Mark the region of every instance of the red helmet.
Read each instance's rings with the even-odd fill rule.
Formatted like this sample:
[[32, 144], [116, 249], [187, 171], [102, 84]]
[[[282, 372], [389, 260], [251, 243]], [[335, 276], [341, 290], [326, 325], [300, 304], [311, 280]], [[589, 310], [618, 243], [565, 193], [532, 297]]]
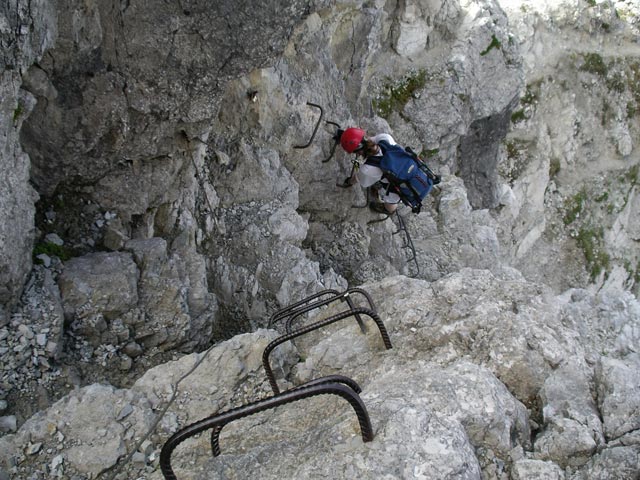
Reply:
[[366, 133], [364, 130], [357, 128], [347, 128], [342, 134], [340, 138], [340, 142], [342, 147], [346, 152], [350, 153], [354, 152], [363, 146], [362, 143]]

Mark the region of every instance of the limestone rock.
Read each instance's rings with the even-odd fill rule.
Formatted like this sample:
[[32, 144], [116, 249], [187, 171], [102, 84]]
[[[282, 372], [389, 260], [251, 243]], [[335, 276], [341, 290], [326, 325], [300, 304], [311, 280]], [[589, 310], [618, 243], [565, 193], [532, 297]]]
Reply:
[[31, 266], [31, 257], [35, 232], [33, 219], [38, 195], [29, 183], [30, 159], [24, 151], [19, 138], [24, 122], [34, 108], [34, 97], [20, 88], [22, 81], [22, 73], [34, 62], [38, 61], [52, 44], [56, 34], [55, 6], [49, 2], [30, 2], [22, 0], [3, 5], [0, 15], [0, 134], [2, 146], [0, 156], [0, 176], [3, 180], [3, 185], [0, 189], [0, 292], [0, 326], [7, 323], [11, 308], [16, 305]]
[[563, 480], [565, 477], [564, 472], [555, 464], [551, 462], [547, 462], [536, 460], [523, 459], [518, 461], [515, 463], [510, 477], [514, 480], [524, 480], [534, 478], [549, 480]]
[[138, 301], [138, 292], [137, 287], [139, 271], [129, 254], [121, 253], [97, 253], [72, 259], [65, 264], [65, 268], [58, 281], [66, 318], [73, 324], [72, 328], [96, 345], [102, 342], [102, 335], [108, 333], [108, 322], [126, 313], [136, 306]]
[[551, 459], [560, 466], [580, 466], [587, 462], [597, 449], [605, 445], [603, 427], [596, 404], [591, 395], [589, 379], [585, 373], [586, 367], [581, 368], [574, 362], [568, 362], [561, 366], [547, 378], [543, 387], [540, 392], [541, 402], [543, 409], [543, 417], [546, 427], [543, 434], [535, 440], [535, 450], [540, 453], [543, 459]]
[[632, 392], [637, 392], [640, 381], [640, 363], [637, 355], [631, 355], [623, 359], [617, 359], [602, 357], [598, 365], [596, 380], [599, 405], [603, 418], [605, 436], [609, 440], [615, 439], [627, 433], [638, 429], [640, 420], [637, 414], [640, 399]]

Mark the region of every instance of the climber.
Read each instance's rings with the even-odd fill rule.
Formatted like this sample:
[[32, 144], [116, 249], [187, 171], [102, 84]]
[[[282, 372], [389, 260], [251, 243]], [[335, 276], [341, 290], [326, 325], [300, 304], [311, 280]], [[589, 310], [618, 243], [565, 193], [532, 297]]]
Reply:
[[389, 191], [389, 182], [383, 176], [383, 172], [379, 167], [367, 162], [370, 157], [382, 157], [382, 152], [377, 142], [385, 141], [392, 145], [397, 145], [391, 134], [382, 133], [368, 138], [364, 130], [357, 128], [348, 128], [340, 133], [340, 144], [347, 153], [352, 153], [365, 158], [365, 162], [354, 169], [353, 174], [345, 179], [343, 186], [352, 186], [358, 182], [365, 188], [371, 187], [377, 194], [379, 201], [373, 201], [369, 203], [369, 208], [378, 213], [389, 214], [395, 212], [401, 200], [399, 194]]
[[375, 212], [389, 215], [395, 212], [400, 202], [410, 207], [414, 213], [420, 213], [423, 198], [428, 194], [433, 185], [440, 182], [440, 177], [432, 172], [426, 164], [410, 148], [404, 149], [398, 145], [390, 134], [382, 133], [368, 138], [364, 130], [357, 128], [349, 128], [343, 131], [339, 129], [334, 138], [339, 141], [345, 151], [366, 158], [363, 164], [355, 161], [351, 176], [343, 181], [342, 187], [349, 187], [358, 182], [365, 188], [370, 188], [376, 192], [377, 201], [372, 201], [368, 206]]

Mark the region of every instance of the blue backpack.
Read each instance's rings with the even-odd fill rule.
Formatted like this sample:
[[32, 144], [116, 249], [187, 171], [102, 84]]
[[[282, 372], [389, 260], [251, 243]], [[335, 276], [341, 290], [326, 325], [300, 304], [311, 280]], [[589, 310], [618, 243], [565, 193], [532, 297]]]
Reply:
[[383, 154], [381, 157], [367, 157], [366, 163], [379, 168], [383, 171], [383, 176], [389, 183], [388, 191], [398, 194], [402, 202], [411, 208], [413, 213], [419, 213], [422, 206], [422, 201], [430, 191], [434, 184], [440, 183], [440, 177], [434, 174], [424, 162], [410, 149], [406, 150], [398, 145], [392, 145], [385, 141], [377, 142]]

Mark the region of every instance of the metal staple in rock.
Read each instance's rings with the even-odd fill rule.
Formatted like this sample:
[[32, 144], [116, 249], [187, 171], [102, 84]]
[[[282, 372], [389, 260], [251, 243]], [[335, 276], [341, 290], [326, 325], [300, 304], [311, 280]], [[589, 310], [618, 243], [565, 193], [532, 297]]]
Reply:
[[[300, 386], [287, 390], [289, 392], [314, 385], [319, 385], [331, 383], [341, 383], [347, 385], [359, 395], [361, 392], [361, 387], [352, 379], [342, 375], [331, 375], [309, 381]], [[220, 455], [219, 438], [221, 431], [225, 424], [220, 424], [212, 429], [211, 436], [211, 447], [213, 457]]]
[[318, 292], [284, 308], [279, 310], [273, 314], [270, 318], [268, 324], [269, 329], [276, 323], [284, 318], [286, 318], [291, 315], [305, 304], [310, 301], [316, 298], [326, 295], [331, 295], [335, 296], [340, 294], [337, 290], [331, 289], [327, 289]]
[[[291, 333], [291, 326], [296, 319], [303, 314], [313, 310], [332, 303], [339, 300], [344, 301], [347, 303], [351, 311], [352, 311], [356, 308], [351, 298], [352, 294], [358, 293], [364, 296], [368, 303], [369, 309], [375, 312], [376, 311], [375, 306], [371, 297], [365, 290], [358, 288], [351, 288], [341, 293], [337, 294], [333, 297], [302, 307], [291, 313], [286, 323], [286, 333]], [[366, 328], [359, 314], [357, 314], [356, 319], [362, 332], [366, 334]]]
[[186, 427], [172, 435], [165, 443], [160, 454], [160, 467], [165, 480], [178, 480], [171, 466], [171, 457], [173, 452], [178, 445], [189, 438], [208, 429], [214, 429], [216, 441], [214, 446], [212, 435], [212, 447], [214, 456], [219, 455], [220, 451], [217, 442], [218, 436], [223, 426], [235, 420], [286, 404], [315, 396], [326, 394], [334, 394], [346, 399], [352, 406], [358, 418], [362, 437], [364, 442], [371, 441], [374, 436], [367, 409], [358, 394], [359, 388], [355, 389], [351, 386], [356, 383], [349, 379], [323, 382], [324, 379], [318, 379], [309, 383], [262, 400], [205, 418]]
[[355, 309], [339, 313], [333, 316], [308, 325], [277, 338], [268, 344], [263, 353], [262, 359], [266, 374], [274, 394], [278, 394], [280, 390], [277, 384], [275, 377], [269, 363], [269, 356], [272, 350], [281, 344], [292, 339], [349, 317], [360, 314], [369, 316], [377, 325], [384, 343], [386, 349], [391, 349], [392, 347], [390, 339], [384, 324], [378, 315], [374, 311], [364, 308]]

